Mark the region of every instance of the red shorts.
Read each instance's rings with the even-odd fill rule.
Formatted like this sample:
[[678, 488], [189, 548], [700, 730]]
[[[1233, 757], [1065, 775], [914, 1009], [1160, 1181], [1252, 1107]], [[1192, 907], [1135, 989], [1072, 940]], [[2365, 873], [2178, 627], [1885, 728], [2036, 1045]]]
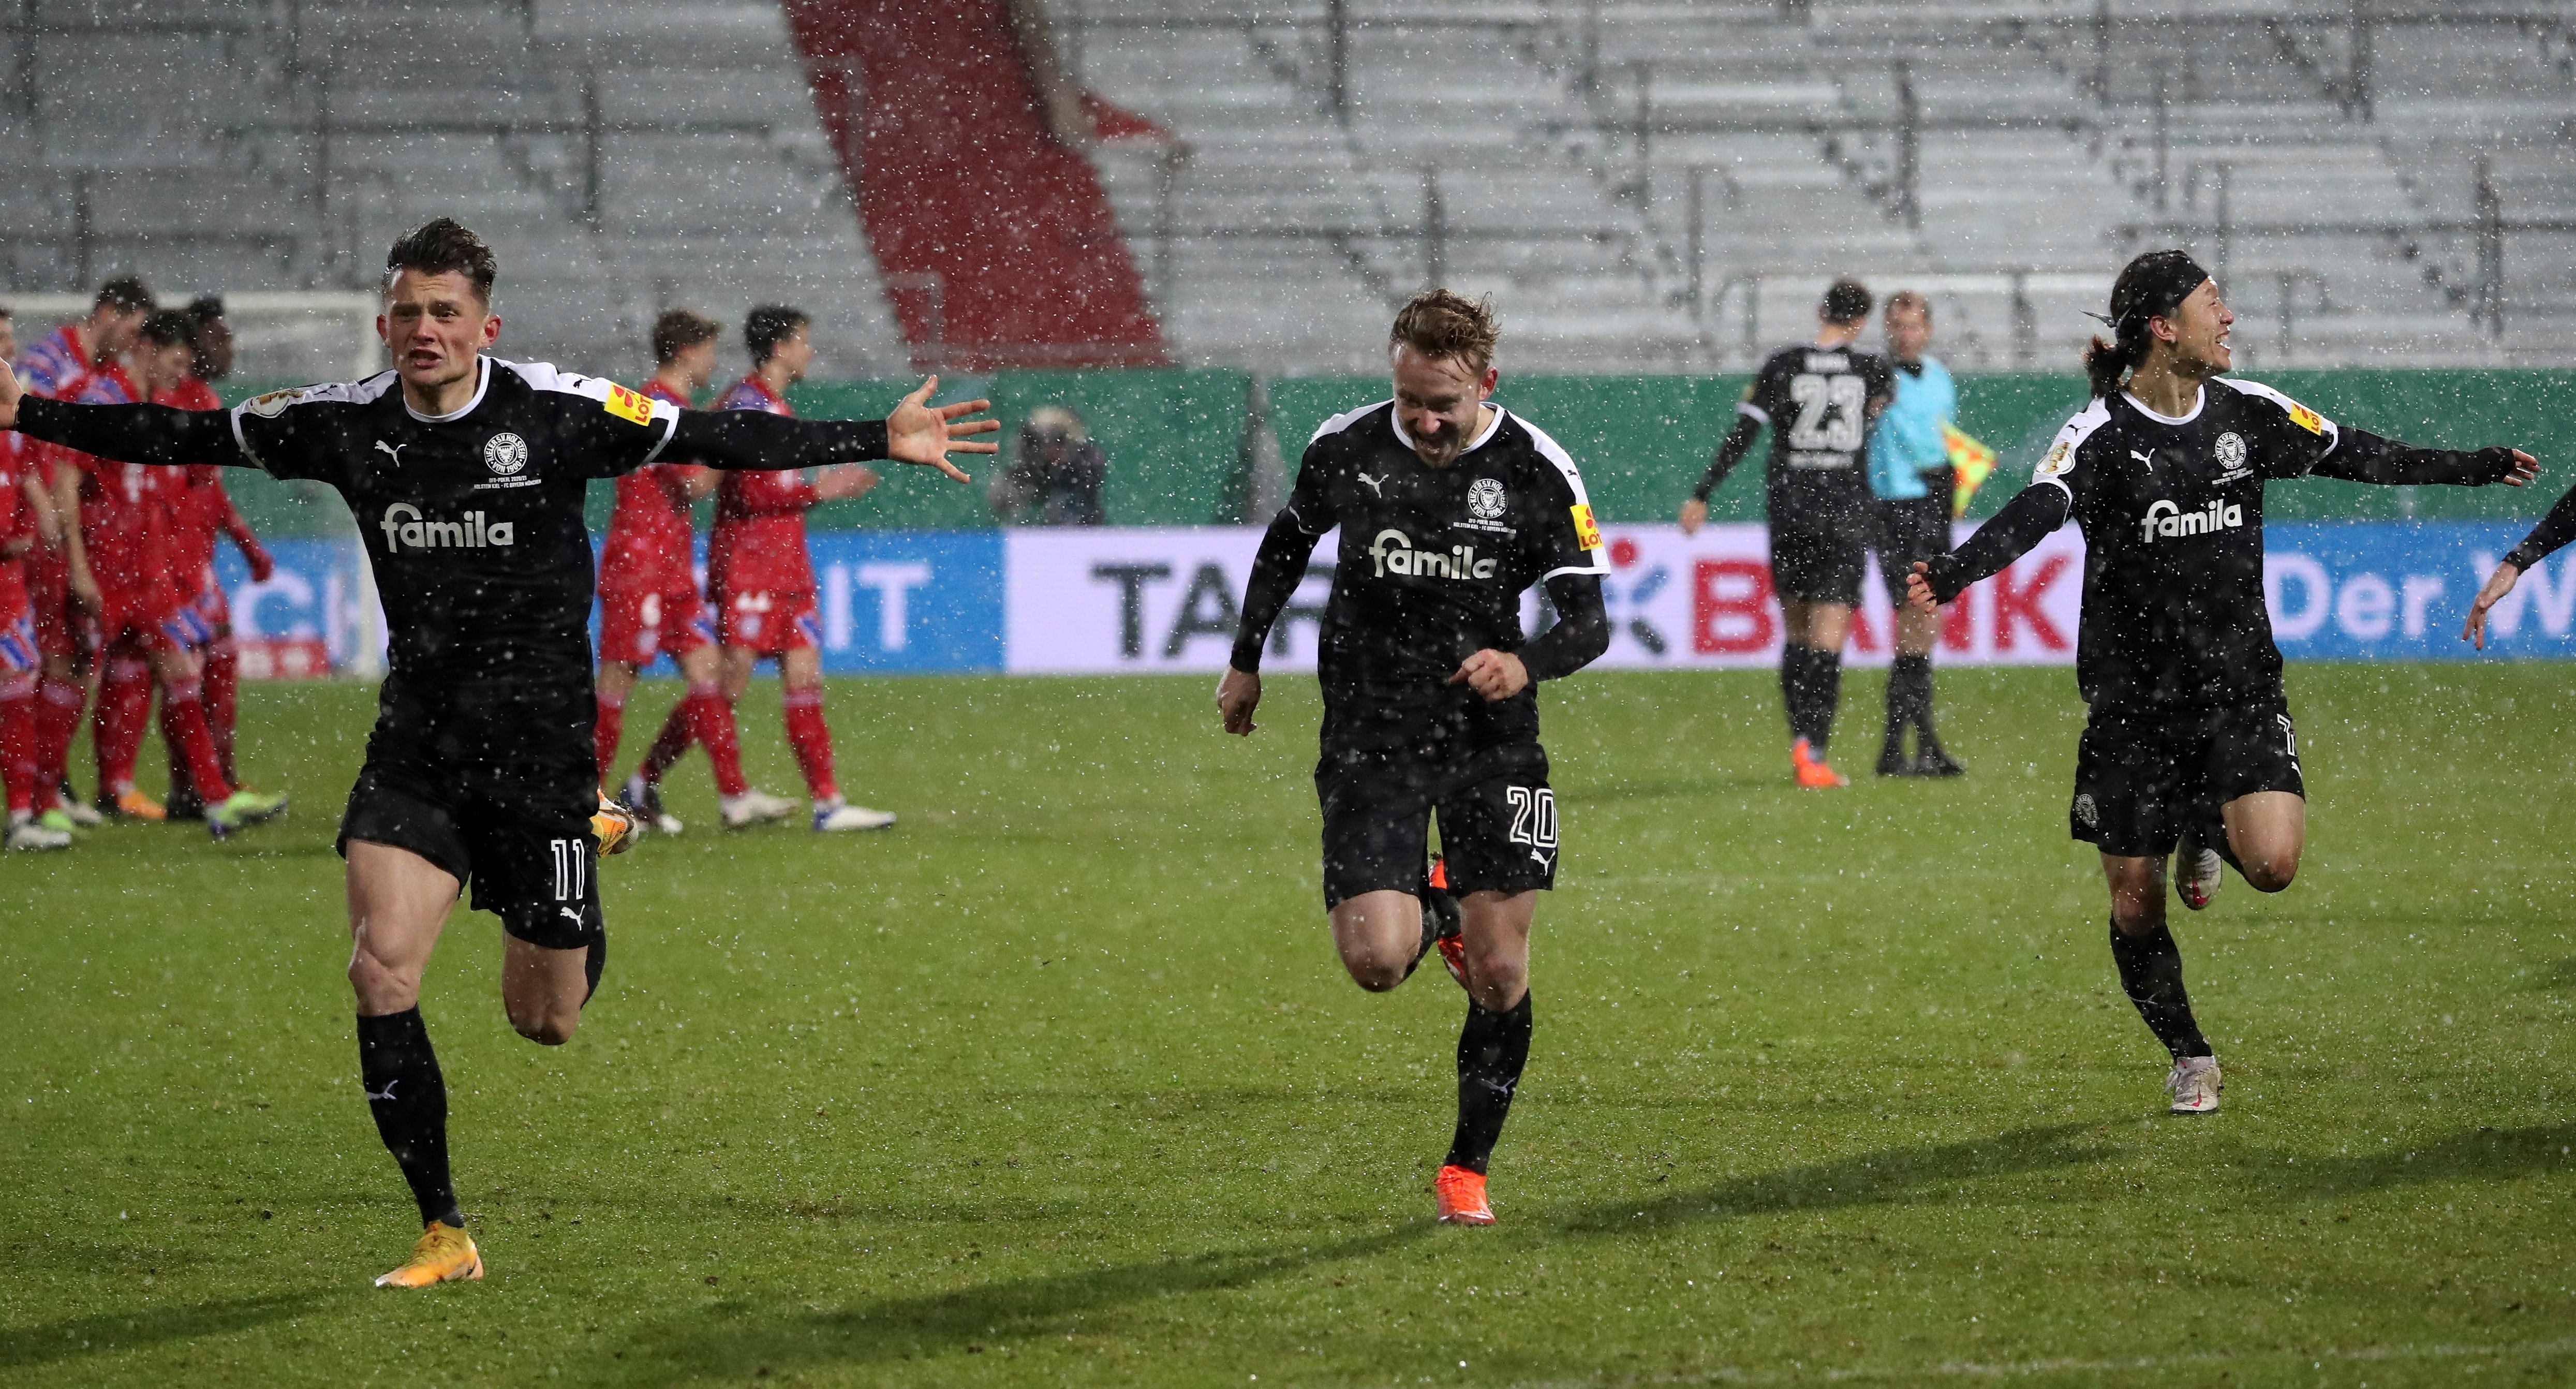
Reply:
[[190, 649], [210, 642], [213, 633], [200, 616], [167, 583], [153, 583], [130, 589], [102, 586], [100, 611], [80, 614], [81, 635], [87, 650], [95, 654], [130, 638], [133, 644], [149, 650], [167, 645]]
[[726, 647], [747, 648], [762, 656], [780, 656], [795, 649], [818, 649], [821, 645], [818, 607], [813, 592], [761, 593], [726, 594], [718, 616], [719, 640]]
[[696, 588], [685, 576], [658, 586], [602, 585], [602, 626], [598, 657], [604, 661], [646, 665], [665, 653], [676, 661], [691, 652], [707, 647], [714, 639], [713, 624]]

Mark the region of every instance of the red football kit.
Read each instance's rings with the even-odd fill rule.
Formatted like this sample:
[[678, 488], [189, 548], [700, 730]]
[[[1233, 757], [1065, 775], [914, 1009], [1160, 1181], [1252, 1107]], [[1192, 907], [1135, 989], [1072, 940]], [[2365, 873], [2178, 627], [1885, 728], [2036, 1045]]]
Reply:
[[[717, 602], [719, 639], [726, 646], [748, 648], [764, 656], [780, 656], [792, 649], [821, 646], [815, 583], [807, 550], [804, 513], [818, 501], [814, 487], [796, 470], [726, 472], [719, 486], [717, 512], [709, 548], [709, 587]], [[793, 414], [785, 401], [753, 375], [736, 384], [718, 401], [717, 409], [756, 409], [783, 416]]]
[[10, 432], [0, 438], [0, 550], [14, 544], [22, 546], [13, 553], [0, 554], [0, 686], [5, 686], [12, 677], [33, 671], [39, 662], [27, 574], [34, 550], [39, 547], [34, 508], [24, 491], [25, 436]]
[[[129, 635], [146, 648], [169, 641], [183, 646], [197, 644], [196, 623], [181, 620], [183, 602], [172, 572], [172, 520], [184, 479], [182, 471], [99, 459], [90, 455], [58, 450], [58, 457], [81, 470], [79, 522], [89, 570], [99, 590], [100, 604], [95, 615], [94, 650]], [[110, 365], [93, 374], [75, 397], [84, 404], [134, 403], [139, 396], [121, 370]]]
[[[621, 477], [616, 481], [616, 503], [599, 566], [599, 589], [602, 606], [601, 659], [643, 665], [666, 653], [675, 660], [712, 642], [714, 634], [692, 570], [693, 504], [688, 490], [707, 470], [688, 463], [653, 463]], [[641, 393], [684, 409], [691, 407], [685, 397], [653, 381]]]

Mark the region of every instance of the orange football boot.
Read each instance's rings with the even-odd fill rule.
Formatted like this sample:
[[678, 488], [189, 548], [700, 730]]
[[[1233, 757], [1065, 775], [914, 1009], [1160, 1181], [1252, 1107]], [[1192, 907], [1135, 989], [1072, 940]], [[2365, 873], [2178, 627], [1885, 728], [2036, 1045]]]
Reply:
[[1818, 789], [1842, 787], [1848, 784], [1847, 779], [1837, 773], [1820, 758], [1813, 755], [1808, 740], [1802, 737], [1793, 742], [1792, 753], [1796, 784], [1801, 788]]
[[408, 1263], [375, 1279], [377, 1287], [420, 1288], [447, 1281], [475, 1281], [485, 1277], [485, 1267], [474, 1242], [465, 1230], [433, 1220], [418, 1241]]
[[118, 792], [114, 802], [114, 814], [119, 818], [159, 824], [167, 819], [166, 808], [139, 791], [130, 787]]
[[1458, 1166], [1444, 1165], [1436, 1175], [1435, 1188], [1439, 1222], [1481, 1226], [1495, 1224], [1495, 1217], [1488, 1202], [1486, 1176]]

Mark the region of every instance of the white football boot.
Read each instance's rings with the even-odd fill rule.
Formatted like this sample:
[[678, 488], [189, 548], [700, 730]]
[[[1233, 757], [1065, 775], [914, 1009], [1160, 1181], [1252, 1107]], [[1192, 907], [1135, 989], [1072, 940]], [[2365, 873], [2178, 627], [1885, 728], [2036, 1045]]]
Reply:
[[51, 851], [70, 849], [75, 841], [71, 833], [37, 824], [31, 816], [20, 815], [11, 817], [6, 833], [5, 846], [8, 851]]
[[753, 786], [739, 796], [720, 797], [719, 804], [722, 821], [727, 829], [741, 829], [787, 819], [799, 808], [794, 801], [769, 794]]
[[2217, 896], [2223, 877], [2223, 859], [2203, 838], [2199, 827], [2186, 828], [2178, 842], [2173, 859], [2172, 876], [2177, 896], [2191, 911], [2205, 910]]
[[2212, 1113], [2218, 1109], [2224, 1082], [2215, 1056], [2180, 1059], [2176, 1061], [2165, 1086], [2172, 1098], [2170, 1113], [2192, 1115]]
[[624, 804], [643, 814], [656, 834], [677, 837], [684, 832], [685, 824], [665, 810], [657, 783], [646, 781], [640, 771], [629, 776], [622, 789], [620, 798]]
[[819, 832], [863, 831], [884, 829], [893, 825], [898, 817], [892, 813], [849, 804], [838, 798], [825, 802], [816, 802], [813, 811], [813, 828]]

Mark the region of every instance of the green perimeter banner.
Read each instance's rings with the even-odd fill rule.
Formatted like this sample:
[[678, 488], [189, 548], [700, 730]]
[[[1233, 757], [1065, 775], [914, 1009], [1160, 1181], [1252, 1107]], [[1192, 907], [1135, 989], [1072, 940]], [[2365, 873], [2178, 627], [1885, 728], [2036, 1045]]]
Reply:
[[[994, 527], [986, 490], [997, 469], [1016, 457], [1018, 426], [1039, 406], [1074, 408], [1109, 458], [1105, 505], [1113, 526], [1203, 526], [1242, 522], [1250, 494], [1252, 376], [1233, 370], [1013, 372], [942, 380], [941, 400], [989, 397], [1003, 426], [1001, 459], [972, 462], [975, 484], [959, 485], [925, 469], [893, 467], [867, 498], [817, 508], [810, 523], [821, 530], [976, 530]], [[2266, 517], [2281, 520], [2494, 520], [2535, 517], [2576, 477], [2576, 416], [2547, 405], [2576, 391], [2576, 371], [2356, 370], [2266, 372], [2260, 379], [2336, 419], [2385, 435], [2436, 446], [2517, 445], [2542, 459], [2542, 481], [2532, 489], [2379, 488], [2322, 480], [2277, 486], [2267, 497]], [[1670, 521], [1733, 420], [1743, 376], [1504, 376], [1495, 398], [1554, 436], [1576, 460], [1604, 523]], [[1988, 516], [2025, 482], [2058, 427], [2086, 402], [2083, 379], [2074, 374], [2004, 373], [1960, 376], [1960, 427], [1997, 450], [1999, 465], [1968, 514]], [[1270, 430], [1290, 478], [1312, 432], [1329, 416], [1387, 398], [1384, 377], [1278, 377], [1265, 382]], [[280, 537], [344, 533], [346, 514], [326, 489], [237, 472], [227, 482], [254, 529]], [[881, 418], [917, 381], [808, 381], [789, 392], [792, 406], [807, 418]], [[1712, 500], [1715, 520], [1759, 521], [1766, 439]], [[611, 487], [591, 490], [589, 522], [604, 530], [614, 503]], [[247, 383], [224, 391], [229, 403], [266, 387]]]

